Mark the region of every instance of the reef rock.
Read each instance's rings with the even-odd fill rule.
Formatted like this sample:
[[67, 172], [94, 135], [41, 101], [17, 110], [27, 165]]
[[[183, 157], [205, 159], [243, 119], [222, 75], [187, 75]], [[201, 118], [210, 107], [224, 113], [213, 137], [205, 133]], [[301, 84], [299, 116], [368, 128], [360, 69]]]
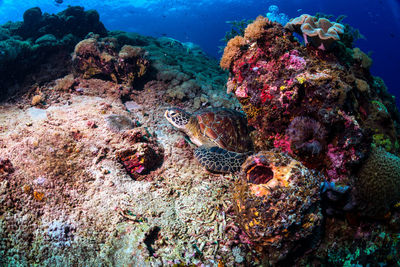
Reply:
[[57, 14], [52, 14], [44, 13], [37, 7], [29, 9], [24, 13], [23, 22], [9, 22], [0, 26], [0, 100], [5, 98], [21, 90], [24, 86], [28, 86], [32, 84], [46, 82], [63, 76], [67, 74], [70, 66], [70, 54], [73, 50], [74, 46], [90, 32], [103, 36], [107, 34], [105, 27], [99, 20], [99, 14], [93, 10], [84, 11], [83, 7], [73, 6]]
[[145, 51], [142, 48], [129, 45], [124, 45], [118, 52], [118, 44], [116, 39], [111, 38], [97, 39], [93, 37], [83, 40], [76, 45], [73, 57], [73, 66], [76, 73], [81, 74], [85, 78], [104, 78], [119, 83], [125, 83], [131, 85], [137, 79], [141, 77], [145, 74], [149, 64], [149, 61], [144, 58]]
[[[221, 66], [229, 69], [230, 75], [227, 85], [227, 91], [235, 94], [247, 116], [250, 125], [256, 127], [255, 141], [256, 151], [267, 150], [275, 147], [290, 154], [308, 167], [322, 171], [329, 181], [340, 181], [346, 184], [364, 158], [374, 140], [383, 144], [390, 144], [389, 148], [392, 153], [398, 153], [399, 130], [395, 128], [399, 123], [398, 113], [383, 83], [369, 73], [368, 66], [361, 64], [361, 59], [349, 57], [346, 62], [331, 51], [324, 51], [310, 46], [304, 47], [293, 37], [293, 33], [276, 23], [272, 23], [259, 16], [256, 21], [248, 26], [243, 37], [236, 37], [228, 43], [221, 61]], [[354, 53], [350, 48], [347, 52]]]

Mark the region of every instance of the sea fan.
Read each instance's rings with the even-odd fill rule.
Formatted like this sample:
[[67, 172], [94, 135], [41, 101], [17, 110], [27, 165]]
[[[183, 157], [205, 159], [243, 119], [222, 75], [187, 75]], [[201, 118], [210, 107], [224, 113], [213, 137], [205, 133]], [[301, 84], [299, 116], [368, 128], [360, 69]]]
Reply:
[[321, 152], [323, 148], [322, 143], [323, 145], [326, 133], [325, 128], [318, 122], [313, 119], [309, 117], [300, 116], [294, 118], [287, 129], [286, 133], [289, 138], [291, 145], [293, 149], [301, 151], [305, 153], [313, 155], [317, 155]]

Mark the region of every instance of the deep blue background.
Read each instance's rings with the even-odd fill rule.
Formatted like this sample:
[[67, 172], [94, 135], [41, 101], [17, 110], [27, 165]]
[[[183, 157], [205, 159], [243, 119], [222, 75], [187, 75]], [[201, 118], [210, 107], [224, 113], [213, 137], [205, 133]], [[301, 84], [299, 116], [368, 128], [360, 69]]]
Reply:
[[265, 15], [270, 4], [279, 5], [280, 12], [286, 13], [290, 18], [298, 16], [304, 13], [313, 14], [320, 12], [337, 16], [344, 14], [348, 17], [343, 21], [358, 29], [367, 39], [357, 41], [356, 46], [360, 47], [365, 53], [372, 52], [372, 58], [374, 62], [371, 68], [372, 74], [383, 78], [391, 93], [396, 95], [398, 106], [400, 106], [400, 55], [399, 51], [400, 33], [400, 0], [288, 0], [284, 1], [264, 0], [216, 0], [212, 1], [172, 0], [161, 0], [143, 7], [138, 7], [138, 1], [113, 1], [72, 1], [65, 0], [63, 4], [57, 5], [51, 0], [22, 1], [0, 0], [0, 23], [10, 20], [21, 20], [23, 11], [27, 8], [36, 5], [40, 6], [42, 10], [50, 13], [62, 11], [69, 5], [83, 5], [87, 9], [96, 8], [99, 12], [102, 20], [108, 30], [119, 30], [132, 31], [157, 37], [165, 35], [185, 42], [189, 41], [200, 45], [208, 54], [217, 58], [221, 56], [218, 47], [225, 45], [220, 41], [229, 29], [229, 25], [224, 22], [228, 20], [253, 19], [260, 14]]

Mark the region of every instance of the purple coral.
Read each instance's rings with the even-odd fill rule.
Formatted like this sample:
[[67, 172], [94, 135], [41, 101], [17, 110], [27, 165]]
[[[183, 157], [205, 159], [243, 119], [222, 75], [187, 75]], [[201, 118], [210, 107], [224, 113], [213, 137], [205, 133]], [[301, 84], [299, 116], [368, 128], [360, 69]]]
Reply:
[[291, 146], [293, 149], [301, 151], [307, 154], [318, 155], [322, 151], [323, 147], [322, 145], [324, 142], [326, 131], [325, 129], [320, 123], [309, 117], [300, 116], [294, 118], [287, 129], [286, 133], [291, 143]]

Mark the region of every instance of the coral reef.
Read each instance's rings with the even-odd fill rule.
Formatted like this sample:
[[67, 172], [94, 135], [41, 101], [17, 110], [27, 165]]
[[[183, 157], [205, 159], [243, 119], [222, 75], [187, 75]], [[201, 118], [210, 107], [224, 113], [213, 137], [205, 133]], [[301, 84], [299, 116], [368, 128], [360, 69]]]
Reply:
[[321, 145], [325, 142], [326, 134], [326, 130], [322, 127], [320, 123], [311, 118], [307, 117], [295, 117], [291, 122], [286, 130], [286, 134], [290, 142], [292, 151], [298, 150], [304, 153], [311, 155], [317, 155], [321, 152], [323, 145]]
[[[309, 170], [300, 163], [289, 156], [274, 152], [261, 152], [248, 158], [242, 167], [241, 178], [235, 187], [234, 198], [237, 220], [249, 237], [254, 247], [262, 256], [268, 265], [274, 265], [283, 260], [300, 247], [300, 243], [310, 238], [317, 238], [316, 234], [322, 223], [322, 216], [319, 204], [320, 199], [319, 194], [321, 176]], [[303, 243], [303, 250], [306, 243]]]
[[[39, 83], [51, 80], [67, 74], [70, 63], [70, 55], [76, 43], [91, 32], [105, 36], [107, 32], [104, 26], [99, 20], [99, 16], [97, 12], [93, 10], [84, 11], [82, 7], [73, 6], [57, 14], [42, 14], [41, 10], [37, 7], [27, 10], [24, 14], [24, 22], [9, 22], [0, 26], [1, 39], [0, 42], [0, 49], [2, 52], [0, 55], [0, 98], [3, 99], [10, 95], [15, 93], [20, 90], [23, 85], [28, 84]], [[49, 69], [53, 69], [50, 73]]]
[[[308, 167], [317, 169], [323, 172], [329, 181], [339, 181], [345, 184], [350, 182], [350, 176], [355, 174], [357, 167], [365, 157], [373, 140], [373, 135], [382, 134], [392, 144], [391, 153], [399, 153], [395, 145], [398, 141], [399, 132], [395, 127], [399, 122], [398, 111], [389, 100], [384, 85], [378, 85], [377, 79], [371, 76], [367, 65], [361, 63], [360, 59], [350, 59], [352, 64], [340, 61], [332, 52], [301, 46], [293, 37], [292, 33], [276, 23], [267, 23], [260, 34], [260, 38], [256, 40], [244, 38], [242, 42], [249, 44], [236, 50], [236, 54], [231, 52], [227, 54], [233, 61], [229, 68], [230, 76], [227, 84], [228, 92], [233, 92], [241, 103], [243, 109], [247, 114], [250, 125], [256, 127], [255, 142], [256, 150], [267, 150], [275, 147], [289, 153]], [[387, 112], [378, 102], [384, 106], [392, 109]], [[248, 28], [255, 28], [250, 24]]]
[[262, 16], [258, 16], [255, 21], [247, 26], [244, 32], [244, 38], [251, 41], [254, 40], [256, 40], [260, 38], [264, 32], [264, 29], [267, 24], [270, 23], [269, 20]]
[[331, 23], [328, 19], [311, 16], [307, 14], [304, 14], [300, 16], [290, 20], [284, 27], [290, 30], [294, 31], [303, 36], [305, 44], [311, 43], [313, 46], [323, 50], [330, 49], [331, 45], [336, 41], [340, 40], [341, 35], [343, 35], [344, 31], [344, 25], [337, 23]]
[[[227, 90], [235, 94], [226, 95], [224, 88], [229, 73], [220, 69], [217, 61], [208, 57], [195, 45], [167, 37], [155, 38], [117, 31], [105, 32], [96, 12], [73, 7], [56, 15], [43, 14], [36, 8], [25, 12], [24, 22], [8, 23], [0, 27], [0, 45], [8, 48], [0, 57], [10, 69], [1, 74], [1, 92], [22, 90], [9, 102], [0, 104], [0, 266], [112, 266], [116, 265], [161, 266], [256, 266], [272, 264], [291, 265], [331, 265], [381, 263], [393, 266], [400, 263], [398, 235], [400, 224], [396, 181], [391, 192], [384, 176], [372, 182], [376, 170], [370, 166], [373, 158], [381, 172], [396, 176], [397, 169], [385, 167], [384, 163], [396, 163], [399, 155], [399, 116], [393, 99], [381, 79], [369, 75], [371, 60], [357, 48], [346, 47], [340, 57], [337, 51], [323, 51], [310, 46], [302, 47], [283, 26], [261, 19], [248, 33], [252, 39], [241, 37], [232, 42], [222, 65], [231, 72]], [[193, 157], [193, 147], [162, 118], [166, 109], [175, 106], [193, 112], [205, 107], [222, 107], [240, 110], [240, 103], [248, 116], [249, 122], [256, 130], [252, 133], [257, 151], [263, 151], [248, 158], [239, 176], [206, 173]], [[71, 54], [76, 44], [84, 39], [76, 49], [89, 58], [82, 58], [93, 70], [78, 67], [72, 74]], [[380, 221], [358, 216], [377, 216], [375, 205], [381, 207], [386, 216]], [[138, 58], [146, 58], [145, 74], [139, 78]], [[381, 194], [376, 203], [364, 194]], [[370, 147], [371, 143], [381, 147], [378, 154]], [[327, 179], [321, 176], [306, 167], [317, 168]], [[378, 160], [377, 155], [396, 159]], [[67, 34], [68, 24], [74, 27]], [[379, 189], [375, 181], [384, 185]]]
[[76, 45], [73, 56], [73, 66], [76, 73], [81, 74], [85, 78], [104, 78], [118, 83], [122, 82], [132, 87], [134, 81], [145, 74], [149, 63], [144, 57], [145, 52], [142, 48], [125, 45], [118, 51], [119, 46], [116, 39], [107, 38], [101, 39], [96, 39], [96, 37], [83, 40]]

